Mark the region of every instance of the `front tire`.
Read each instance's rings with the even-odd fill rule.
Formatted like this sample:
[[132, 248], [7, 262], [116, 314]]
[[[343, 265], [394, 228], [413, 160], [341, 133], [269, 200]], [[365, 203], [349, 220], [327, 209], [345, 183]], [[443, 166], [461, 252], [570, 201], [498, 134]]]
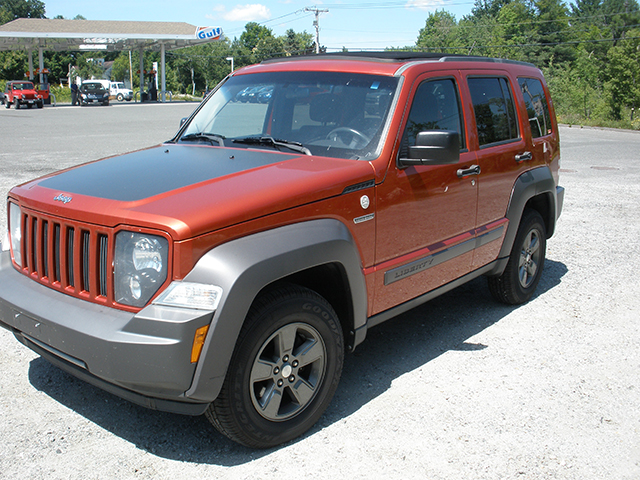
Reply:
[[488, 277], [489, 288], [494, 298], [500, 302], [512, 305], [522, 304], [528, 301], [533, 295], [539, 282], [544, 265], [546, 250], [546, 231], [545, 224], [540, 214], [534, 210], [525, 210], [512, 249], [507, 265], [502, 275], [494, 277]]
[[272, 447], [296, 438], [315, 424], [329, 404], [338, 385], [344, 360], [344, 344], [342, 330], [335, 311], [325, 299], [313, 291], [302, 287], [291, 285], [274, 290], [258, 298], [251, 308], [238, 339], [221, 392], [206, 412], [206, 416], [219, 431], [234, 441], [253, 448], [265, 448]]
[[119, 93], [116, 98], [117, 98], [118, 101], [121, 102], [125, 99], [124, 98], [123, 94]]

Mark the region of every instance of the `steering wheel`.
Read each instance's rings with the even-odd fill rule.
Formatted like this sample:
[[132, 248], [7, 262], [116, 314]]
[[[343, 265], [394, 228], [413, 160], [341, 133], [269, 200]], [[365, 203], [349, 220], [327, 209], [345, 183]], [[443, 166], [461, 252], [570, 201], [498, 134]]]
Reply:
[[[339, 127], [332, 130], [327, 134], [326, 138], [334, 142], [339, 141], [350, 148], [355, 149], [363, 148], [365, 146], [371, 141], [371, 139], [359, 131], [349, 127]], [[345, 133], [348, 141], [344, 140]]]

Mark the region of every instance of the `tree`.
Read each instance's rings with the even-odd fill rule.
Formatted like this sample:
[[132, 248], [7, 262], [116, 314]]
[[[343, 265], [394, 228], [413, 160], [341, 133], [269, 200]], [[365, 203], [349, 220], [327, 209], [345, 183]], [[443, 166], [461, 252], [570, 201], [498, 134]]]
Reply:
[[505, 6], [509, 4], [512, 0], [475, 0], [474, 6], [472, 10], [472, 15], [478, 19], [486, 16], [496, 18], [499, 14], [501, 9]]
[[3, 24], [19, 18], [45, 18], [45, 4], [39, 0], [0, 0], [0, 24]]
[[628, 36], [637, 38], [627, 40], [611, 48], [608, 53], [609, 60], [605, 72], [605, 90], [611, 113], [612, 118], [618, 120], [622, 118], [622, 107], [640, 107], [640, 39], [640, 30], [629, 30], [634, 34]]
[[241, 45], [250, 52], [254, 51], [260, 41], [268, 37], [273, 37], [273, 33], [270, 29], [255, 22], [250, 22], [245, 25], [245, 31], [241, 34], [240, 39]]
[[296, 33], [293, 29], [289, 29], [281, 39], [284, 50], [284, 54], [288, 56], [295, 55], [306, 55], [311, 54], [315, 51], [313, 35], [306, 32]]
[[532, 56], [531, 60], [540, 67], [547, 66], [552, 60], [559, 64], [572, 61], [575, 53], [575, 46], [565, 43], [571, 39], [569, 25], [569, 18], [567, 6], [562, 0], [535, 0], [534, 4], [537, 13], [534, 34], [532, 37], [539, 45], [536, 52], [532, 52]]
[[460, 41], [459, 31], [457, 27], [458, 25], [454, 15], [445, 10], [437, 10], [433, 13], [429, 13], [424, 28], [420, 29], [416, 45], [420, 49], [432, 52], [446, 52], [453, 53], [453, 51], [463, 45]]

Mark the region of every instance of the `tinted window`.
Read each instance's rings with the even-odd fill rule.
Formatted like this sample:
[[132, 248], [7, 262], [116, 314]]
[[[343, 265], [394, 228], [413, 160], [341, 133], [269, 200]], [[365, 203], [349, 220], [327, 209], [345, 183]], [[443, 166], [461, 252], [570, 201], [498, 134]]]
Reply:
[[415, 145], [416, 137], [419, 132], [431, 130], [447, 130], [459, 132], [460, 138], [460, 145], [461, 149], [465, 148], [465, 142], [462, 125], [462, 118], [457, 87], [453, 79], [440, 79], [422, 82], [414, 97], [405, 132], [401, 156], [406, 156], [407, 148]]
[[473, 103], [480, 146], [519, 138], [514, 104], [507, 80], [503, 78], [469, 78], [468, 83]]
[[527, 110], [527, 114], [533, 138], [537, 138], [552, 133], [552, 128], [550, 119], [549, 108], [542, 84], [539, 79], [527, 78], [519, 78], [518, 82], [521, 89]]

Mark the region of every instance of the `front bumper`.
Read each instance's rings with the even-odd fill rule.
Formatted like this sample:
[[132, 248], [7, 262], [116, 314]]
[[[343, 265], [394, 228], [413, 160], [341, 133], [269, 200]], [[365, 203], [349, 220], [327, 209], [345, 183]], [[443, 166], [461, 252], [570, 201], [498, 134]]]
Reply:
[[38, 99], [17, 99], [19, 104], [22, 105], [35, 105], [41, 101]]
[[135, 314], [98, 305], [65, 295], [33, 281], [13, 268], [9, 252], [1, 252], [0, 257], [0, 325], [13, 332], [18, 340], [69, 373], [112, 393], [138, 404], [159, 410], [196, 415], [203, 413], [209, 404], [190, 400], [183, 394], [191, 387], [196, 365], [189, 362], [195, 330], [211, 323], [213, 312], [151, 305]]

